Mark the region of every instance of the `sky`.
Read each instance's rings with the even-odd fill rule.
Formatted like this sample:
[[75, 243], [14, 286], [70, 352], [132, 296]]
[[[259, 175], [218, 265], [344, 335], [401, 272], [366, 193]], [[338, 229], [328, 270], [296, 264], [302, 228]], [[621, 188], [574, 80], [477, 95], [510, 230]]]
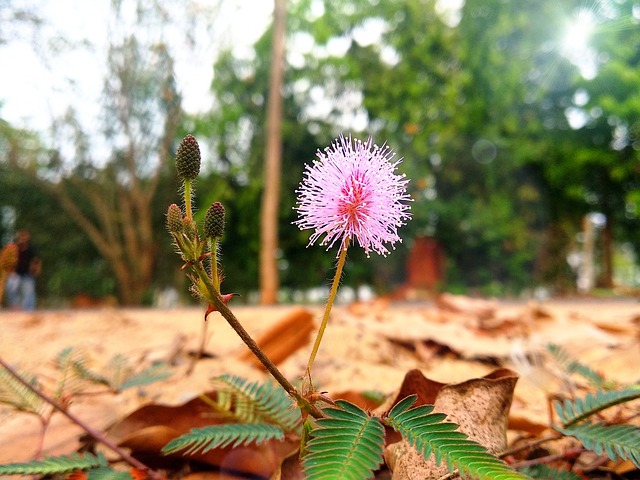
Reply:
[[[34, 38], [23, 28], [4, 45], [0, 45], [0, 71], [12, 73], [0, 75], [0, 117], [8, 121], [14, 126], [45, 132], [54, 118], [61, 116], [71, 106], [82, 106], [78, 110], [82, 121], [90, 122], [97, 117], [99, 110], [98, 101], [106, 72], [105, 55], [107, 42], [111, 0], [34, 0], [35, 11], [46, 20], [46, 25], [37, 37], [34, 49]], [[209, 89], [213, 74], [212, 70], [214, 45], [211, 35], [203, 31], [196, 31], [197, 48], [180, 48], [175, 65], [178, 87], [183, 95], [185, 110], [190, 113], [206, 110], [211, 104]], [[271, 18], [272, 2], [263, 0], [238, 0], [226, 3], [226, 7], [220, 14], [224, 19], [218, 35], [234, 42], [240, 48], [251, 45], [264, 30]], [[205, 13], [215, 0], [192, 0], [191, 4]]]
[[[106, 70], [105, 60], [108, 35], [111, 0], [31, 0], [36, 10], [48, 23], [37, 38], [40, 43], [34, 48], [33, 39], [27, 32], [16, 36], [0, 48], [0, 71], [12, 73], [0, 75], [0, 116], [15, 126], [42, 132], [47, 131], [53, 119], [62, 116], [69, 107], [75, 107], [83, 125], [94, 123], [99, 114], [99, 100]], [[273, 2], [269, 0], [231, 0], [223, 3], [214, 32], [196, 31], [196, 49], [183, 45], [177, 49], [175, 70], [179, 89], [183, 97], [185, 110], [189, 113], [205, 111], [212, 106], [210, 87], [213, 76], [212, 66], [218, 41], [232, 42], [238, 49], [249, 48], [270, 22]], [[569, 23], [562, 39], [566, 56], [575, 58], [575, 63], [582, 63], [585, 76], [594, 75], [589, 69], [587, 46], [589, 31], [592, 26], [588, 17], [582, 17]], [[451, 25], [457, 23], [463, 0], [438, 0], [438, 10]], [[191, 0], [187, 3], [204, 14], [219, 0]]]

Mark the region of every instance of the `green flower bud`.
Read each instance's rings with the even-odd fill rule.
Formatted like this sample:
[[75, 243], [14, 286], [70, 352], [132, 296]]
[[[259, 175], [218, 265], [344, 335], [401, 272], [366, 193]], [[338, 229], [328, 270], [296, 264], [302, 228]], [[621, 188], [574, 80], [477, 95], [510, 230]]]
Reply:
[[213, 238], [221, 238], [224, 232], [225, 220], [224, 216], [225, 212], [224, 206], [219, 202], [214, 202], [207, 211], [205, 215], [203, 229], [206, 237]]
[[181, 209], [175, 204], [171, 204], [168, 208], [166, 216], [166, 224], [169, 232], [174, 233], [180, 233], [183, 229], [183, 215]]
[[200, 170], [201, 160], [201, 156], [199, 146], [195, 138], [189, 134], [181, 141], [176, 154], [176, 165], [178, 176], [184, 180], [194, 180], [198, 175]]
[[193, 221], [186, 218], [184, 218], [182, 222], [182, 228], [184, 233], [189, 239], [194, 240], [196, 239], [197, 235], [195, 224]]

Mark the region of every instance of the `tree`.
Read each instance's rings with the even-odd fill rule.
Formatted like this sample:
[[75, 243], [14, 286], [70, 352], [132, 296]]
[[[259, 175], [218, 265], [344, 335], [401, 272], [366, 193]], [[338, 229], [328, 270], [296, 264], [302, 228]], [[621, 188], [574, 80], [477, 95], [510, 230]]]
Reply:
[[[212, 89], [216, 102], [211, 112], [195, 118], [193, 134], [207, 142], [212, 155], [211, 171], [208, 178], [199, 181], [212, 186], [200, 189], [205, 206], [215, 200], [224, 202], [228, 221], [222, 243], [222, 254], [233, 261], [225, 262], [225, 282], [227, 290], [243, 293], [243, 298], [252, 298], [249, 294], [259, 290], [260, 220], [261, 197], [264, 186], [264, 162], [266, 111], [265, 106], [269, 90], [269, 73], [273, 34], [270, 27], [254, 45], [255, 57], [235, 56], [232, 50], [224, 51], [215, 63]], [[288, 67], [284, 73], [284, 85], [282, 89], [282, 165], [280, 177], [281, 185], [278, 201], [278, 241], [282, 255], [277, 264], [282, 290], [310, 287], [323, 283], [332, 258], [319, 249], [305, 249], [308, 236], [290, 224], [295, 218], [295, 190], [302, 177], [303, 165], [314, 158], [315, 152], [322, 144], [305, 122], [300, 121], [301, 111], [296, 92], [292, 87], [294, 72]]]
[[638, 231], [640, 223], [638, 196], [640, 185], [638, 142], [640, 127], [640, 98], [637, 87], [640, 77], [638, 73], [640, 34], [634, 14], [634, 2], [622, 1], [603, 8], [586, 9], [582, 4], [570, 12], [576, 21], [584, 21], [585, 15], [589, 17], [593, 25], [586, 56], [578, 57], [579, 62], [587, 63], [592, 71], [588, 76], [576, 76], [563, 100], [564, 115], [571, 115], [572, 128], [558, 129], [552, 134], [556, 152], [551, 151], [544, 165], [544, 174], [556, 204], [553, 209], [573, 218], [573, 232], [579, 231], [582, 217], [594, 211], [605, 214], [606, 223], [602, 231], [599, 286], [609, 288], [613, 286], [613, 250], [616, 243], [630, 242], [636, 252], [640, 246]]
[[[143, 42], [132, 32], [121, 32], [121, 37], [112, 39], [108, 57], [108, 72], [105, 83], [103, 101], [103, 125], [98, 132], [80, 124], [77, 113], [71, 110], [54, 124], [54, 138], [57, 144], [30, 158], [17, 158], [13, 164], [32, 174], [38, 186], [47, 190], [88, 237], [109, 264], [115, 276], [121, 302], [130, 305], [139, 305], [152, 282], [158, 248], [154, 220], [157, 215], [151, 208], [162, 174], [170, 167], [174, 141], [181, 118], [181, 102], [174, 80], [173, 61], [166, 44], [156, 38], [147, 37]], [[152, 26], [167, 20], [155, 3], [149, 10], [139, 4], [136, 13], [137, 25]], [[124, 22], [123, 11], [115, 7], [114, 26]]]
[[[491, 293], [515, 291], [541, 281], [549, 285], [571, 281], [565, 259], [584, 214], [605, 203], [593, 200], [607, 197], [613, 224], [627, 225], [637, 202], [634, 140], [637, 110], [635, 96], [628, 92], [634, 83], [637, 42], [626, 27], [611, 38], [606, 57], [611, 59], [587, 89], [578, 69], [563, 52], [559, 33], [583, 2], [547, 0], [533, 3], [498, 0], [467, 0], [452, 21], [441, 12], [442, 3], [429, 0], [324, 2], [303, 0], [290, 4], [288, 19], [289, 54], [284, 89], [283, 194], [295, 185], [303, 161], [311, 161], [312, 154], [300, 159], [290, 158], [288, 149], [297, 144], [296, 132], [311, 136], [317, 145], [325, 145], [339, 132], [352, 132], [356, 136], [372, 134], [378, 142], [387, 141], [404, 159], [401, 167], [411, 179], [413, 219], [402, 233], [408, 241], [419, 235], [433, 235], [446, 247], [451, 287], [484, 288]], [[268, 37], [259, 39], [253, 57], [235, 58], [229, 52], [216, 65], [215, 93], [220, 103], [216, 119], [220, 168], [244, 172], [243, 188], [254, 198], [262, 185], [254, 177], [265, 137], [259, 126], [265, 121], [262, 105], [267, 89]], [[318, 262], [323, 252], [304, 251], [305, 263], [299, 263], [294, 245], [301, 240], [288, 230], [280, 234], [284, 261], [297, 266], [283, 273], [283, 286], [295, 279], [294, 272], [312, 270], [307, 262]], [[582, 130], [570, 122], [570, 113], [583, 89], [589, 92], [589, 103], [581, 109], [590, 114], [611, 107], [612, 114], [599, 116], [600, 128], [590, 121]], [[625, 13], [599, 12], [632, 21], [631, 2], [618, 2]], [[615, 96], [606, 96], [605, 75], [613, 75], [613, 85], [620, 85]], [[372, 262], [366, 262], [361, 278], [373, 282]], [[621, 152], [611, 148], [614, 138], [623, 139]], [[285, 209], [280, 210], [281, 226], [291, 219]], [[591, 94], [597, 84], [604, 87], [601, 95]]]
[[261, 304], [272, 304], [277, 302], [279, 286], [279, 279], [277, 262], [278, 240], [278, 215], [280, 199], [282, 140], [282, 94], [285, 59], [286, 0], [274, 0], [273, 34], [269, 90], [267, 104], [266, 139], [264, 185], [261, 218], [260, 280]]
[[[480, 2], [468, 0], [459, 12], [459, 21], [449, 23], [434, 1], [372, 2], [362, 0], [342, 4], [340, 8], [325, 6], [323, 15], [297, 24], [300, 30], [311, 32], [317, 47], [308, 49], [304, 67], [313, 69], [310, 89], [325, 91], [323, 101], [335, 99], [336, 118], [340, 119], [340, 104], [348, 104], [344, 98], [361, 96], [362, 100], [352, 108], [351, 115], [365, 114], [368, 121], [366, 130], [395, 148], [405, 158], [401, 167], [413, 181], [410, 186], [416, 202], [411, 206], [414, 217], [403, 233], [409, 241], [414, 235], [433, 235], [444, 245], [449, 261], [448, 281], [460, 286], [513, 285], [520, 288], [531, 282], [530, 272], [537, 253], [541, 226], [545, 220], [541, 190], [541, 176], [528, 165], [526, 149], [537, 141], [539, 147], [542, 125], [537, 102], [546, 95], [545, 85], [527, 80], [532, 71], [545, 55], [541, 50], [558, 14], [557, 2], [545, 2], [544, 6], [500, 1]], [[332, 55], [330, 46], [337, 38], [344, 42], [346, 53], [338, 52]], [[545, 61], [562, 65], [560, 55], [547, 53]], [[562, 107], [553, 104], [553, 113], [562, 112]], [[378, 39], [370, 31], [380, 31]], [[310, 18], [301, 12], [299, 18]]]

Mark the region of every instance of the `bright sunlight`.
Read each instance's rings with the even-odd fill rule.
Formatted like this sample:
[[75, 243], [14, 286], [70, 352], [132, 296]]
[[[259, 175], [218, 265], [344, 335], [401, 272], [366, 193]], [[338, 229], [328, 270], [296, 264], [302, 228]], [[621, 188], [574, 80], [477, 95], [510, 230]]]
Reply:
[[581, 74], [586, 78], [593, 78], [596, 73], [596, 65], [594, 55], [594, 51], [590, 48], [589, 41], [595, 27], [594, 13], [586, 9], [582, 9], [572, 18], [568, 21], [560, 41], [561, 49], [562, 54], [580, 69]]

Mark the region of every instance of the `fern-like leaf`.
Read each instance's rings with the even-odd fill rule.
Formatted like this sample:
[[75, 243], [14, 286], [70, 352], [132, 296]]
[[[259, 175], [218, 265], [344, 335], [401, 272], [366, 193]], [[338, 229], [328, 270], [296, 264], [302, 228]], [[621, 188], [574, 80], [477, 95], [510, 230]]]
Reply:
[[56, 365], [62, 373], [61, 388], [67, 380], [67, 377], [72, 373], [75, 378], [92, 383], [105, 386], [116, 392], [121, 392], [130, 388], [140, 387], [163, 380], [171, 376], [171, 372], [165, 363], [156, 363], [141, 371], [135, 372], [128, 359], [122, 355], [115, 355], [109, 363], [103, 374], [96, 373], [88, 368], [84, 357], [68, 347], [60, 353], [56, 360]]
[[582, 399], [566, 400], [562, 402], [557, 401], [554, 403], [555, 409], [565, 428], [580, 422], [586, 419], [590, 416], [598, 412], [616, 405], [634, 400], [640, 398], [640, 385], [623, 390], [617, 391], [600, 391], [588, 394]]
[[87, 480], [134, 480], [133, 476], [130, 472], [126, 471], [117, 471], [112, 469], [108, 467], [102, 467], [94, 469], [87, 471]]
[[76, 454], [46, 458], [42, 460], [25, 463], [15, 463], [0, 465], [0, 474], [5, 475], [43, 475], [58, 474], [107, 466], [107, 461], [101, 453], [96, 456], [86, 452], [84, 455]]
[[85, 361], [73, 362], [73, 369], [74, 373], [79, 379], [87, 381], [94, 384], [103, 385], [107, 387], [111, 388], [110, 380], [108, 378], [93, 371], [88, 368]]
[[133, 369], [130, 364], [128, 359], [123, 355], [117, 354], [109, 362], [105, 375], [109, 382], [109, 386], [115, 391], [119, 391], [120, 387], [133, 373]]
[[134, 373], [125, 378], [119, 385], [113, 387], [118, 391], [122, 391], [131, 388], [139, 387], [167, 379], [172, 373], [165, 363], [156, 363], [151, 366], [139, 372]]
[[573, 358], [560, 346], [553, 344], [548, 344], [547, 349], [551, 354], [561, 369], [568, 375], [577, 374], [584, 378], [595, 388], [601, 390], [609, 388], [609, 383], [602, 375], [586, 365]]
[[312, 437], [306, 446], [308, 452], [303, 459], [304, 470], [308, 480], [329, 480], [333, 479], [360, 480], [369, 479], [382, 462], [382, 457], [384, 442], [384, 428], [380, 421], [377, 417], [372, 417], [358, 407], [344, 400], [338, 400], [336, 403], [339, 408], [330, 407], [323, 410], [327, 418], [318, 419], [317, 426], [311, 432]]
[[592, 450], [599, 455], [606, 454], [610, 459], [615, 461], [621, 459], [630, 460], [636, 467], [640, 468], [640, 428], [634, 425], [607, 425], [600, 423], [593, 424], [587, 422], [562, 429], [557, 427], [558, 430], [566, 435], [572, 436], [581, 441], [586, 448]]
[[61, 399], [67, 394], [72, 394], [81, 392], [89, 380], [78, 372], [89, 371], [85, 365], [87, 361], [86, 357], [80, 352], [71, 347], [67, 347], [60, 352], [54, 360], [54, 366], [59, 372], [56, 389], [55, 388], [54, 398]]
[[[17, 410], [38, 415], [42, 414], [47, 405], [41, 397], [36, 394], [16, 379], [9, 371], [0, 366], [0, 404], [8, 405]], [[37, 389], [41, 388], [35, 376], [21, 372], [18, 373], [28, 383]]]
[[284, 431], [278, 426], [264, 423], [260, 424], [246, 423], [242, 424], [238, 423], [230, 424], [215, 425], [193, 429], [190, 432], [170, 441], [161, 451], [165, 454], [170, 454], [181, 450], [185, 450], [185, 454], [192, 454], [200, 451], [205, 452], [218, 447], [225, 447], [229, 446], [234, 447], [251, 443], [259, 443], [270, 439], [280, 440], [284, 439]]
[[534, 479], [549, 480], [581, 480], [584, 478], [571, 471], [554, 468], [543, 464], [520, 468], [518, 471]]
[[431, 413], [434, 406], [426, 405], [411, 408], [417, 397], [412, 395], [399, 402], [388, 414], [387, 418], [389, 425], [397, 431], [427, 459], [433, 454], [438, 465], [445, 461], [450, 472], [457, 469], [464, 475], [468, 475], [474, 478], [492, 480], [498, 478], [502, 480], [528, 478], [512, 469], [499, 459], [488, 452], [485, 447], [469, 439], [464, 433], [457, 431], [458, 425], [445, 421], [445, 414]]
[[301, 417], [300, 412], [294, 405], [287, 393], [280, 387], [269, 382], [262, 384], [255, 382], [248, 382], [245, 378], [229, 375], [223, 375], [212, 379], [217, 388], [217, 397], [213, 402], [216, 408], [223, 412], [230, 413], [239, 423], [268, 423], [280, 426], [286, 432], [294, 432], [299, 433], [301, 426]]

